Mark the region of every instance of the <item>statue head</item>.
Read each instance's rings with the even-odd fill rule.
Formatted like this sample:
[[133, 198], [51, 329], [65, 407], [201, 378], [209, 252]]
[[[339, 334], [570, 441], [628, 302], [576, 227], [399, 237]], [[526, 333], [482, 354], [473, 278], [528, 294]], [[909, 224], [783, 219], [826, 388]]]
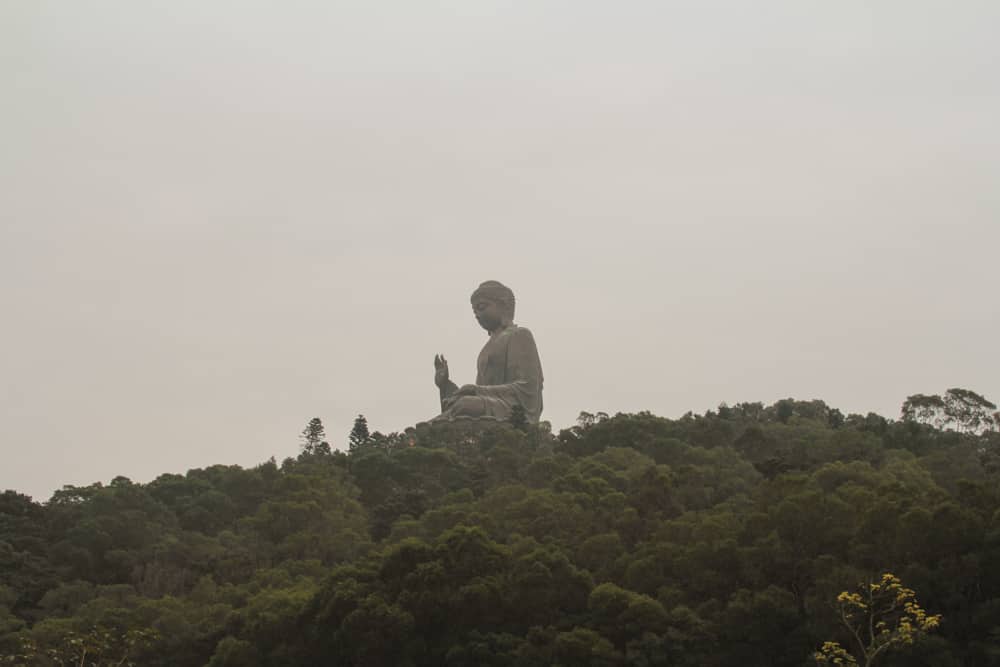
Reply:
[[511, 289], [497, 281], [485, 281], [472, 293], [471, 302], [476, 319], [484, 329], [491, 333], [503, 327], [509, 326], [513, 321], [515, 309], [515, 298]]

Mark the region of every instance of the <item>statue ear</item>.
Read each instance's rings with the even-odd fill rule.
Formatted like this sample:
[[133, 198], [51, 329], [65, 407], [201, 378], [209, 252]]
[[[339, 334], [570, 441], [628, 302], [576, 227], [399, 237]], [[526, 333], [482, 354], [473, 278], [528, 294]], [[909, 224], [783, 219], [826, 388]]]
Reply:
[[503, 313], [506, 317], [512, 320], [515, 313], [515, 301], [511, 298], [497, 299], [498, 306], [499, 305]]

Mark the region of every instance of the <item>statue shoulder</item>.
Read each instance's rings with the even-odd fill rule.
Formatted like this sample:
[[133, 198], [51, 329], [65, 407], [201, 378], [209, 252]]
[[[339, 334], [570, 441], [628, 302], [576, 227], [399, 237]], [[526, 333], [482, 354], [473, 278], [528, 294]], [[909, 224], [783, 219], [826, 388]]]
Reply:
[[524, 327], [512, 327], [510, 333], [509, 344], [507, 348], [508, 357], [508, 363], [513, 363], [519, 368], [520, 377], [537, 380], [539, 391], [541, 387], [542, 375], [538, 349], [531, 331]]
[[509, 331], [512, 340], [517, 340], [524, 343], [530, 342], [534, 346], [534, 338], [532, 332], [528, 328], [516, 325], [512, 325]]

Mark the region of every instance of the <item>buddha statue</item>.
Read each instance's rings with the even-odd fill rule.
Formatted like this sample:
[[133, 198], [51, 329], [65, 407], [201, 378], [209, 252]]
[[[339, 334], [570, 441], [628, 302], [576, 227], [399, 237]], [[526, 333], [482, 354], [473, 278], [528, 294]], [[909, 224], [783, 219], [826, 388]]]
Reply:
[[461, 419], [508, 420], [516, 406], [522, 406], [527, 423], [538, 423], [543, 407], [542, 397], [543, 375], [536, 345], [532, 334], [528, 329], [514, 324], [515, 300], [513, 292], [498, 281], [488, 281], [481, 284], [472, 294], [471, 303], [474, 315], [479, 324], [488, 332], [489, 338], [478, 356], [476, 383], [459, 386], [450, 380], [448, 363], [443, 355], [435, 355], [435, 383], [439, 389], [442, 413], [431, 422]]

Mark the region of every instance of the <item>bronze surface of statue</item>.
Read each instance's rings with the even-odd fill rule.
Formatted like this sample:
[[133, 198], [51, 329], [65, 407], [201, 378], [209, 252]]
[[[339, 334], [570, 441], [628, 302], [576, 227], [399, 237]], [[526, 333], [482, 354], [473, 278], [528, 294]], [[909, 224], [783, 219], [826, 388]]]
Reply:
[[488, 281], [481, 284], [472, 295], [471, 300], [474, 316], [479, 323], [489, 334], [489, 339], [479, 354], [476, 384], [469, 384], [459, 387], [450, 380], [447, 361], [442, 354], [435, 357], [435, 384], [439, 387], [442, 413], [432, 422], [463, 419], [508, 420], [516, 406], [522, 406], [527, 423], [538, 423], [543, 407], [542, 397], [543, 375], [535, 341], [530, 331], [513, 323], [515, 304], [513, 292], [498, 281]]

